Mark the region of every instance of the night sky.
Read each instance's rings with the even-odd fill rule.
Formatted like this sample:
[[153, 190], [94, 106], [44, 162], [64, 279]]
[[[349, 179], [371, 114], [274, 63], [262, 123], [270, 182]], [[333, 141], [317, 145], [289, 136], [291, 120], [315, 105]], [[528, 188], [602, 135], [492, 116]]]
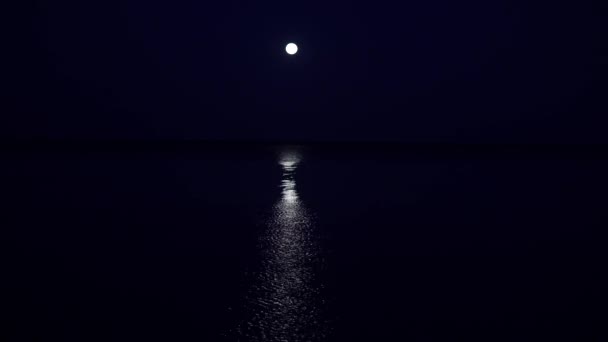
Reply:
[[[5, 97], [0, 132], [2, 138], [146, 139], [168, 139], [282, 141], [511, 142], [607, 143], [605, 85], [608, 56], [605, 22], [606, 5], [600, 1], [448, 0], [412, 1], [201, 1], [115, 0], [93, 1], [25, 1], [7, 12], [11, 18], [3, 21], [9, 36], [3, 41]], [[290, 41], [298, 44], [301, 50], [294, 57], [286, 54], [284, 48]]]

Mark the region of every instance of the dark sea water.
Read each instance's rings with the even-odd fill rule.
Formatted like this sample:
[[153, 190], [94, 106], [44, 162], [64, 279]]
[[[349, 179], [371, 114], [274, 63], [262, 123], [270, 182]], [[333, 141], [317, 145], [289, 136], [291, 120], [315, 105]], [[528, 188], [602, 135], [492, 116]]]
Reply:
[[378, 148], [268, 147], [241, 147], [181, 151], [32, 151], [4, 152], [0, 176], [2, 244], [0, 312], [2, 341], [551, 341], [602, 341], [608, 339], [606, 300], [606, 243], [603, 232], [608, 226], [608, 158], [536, 151], [532, 153], [493, 151], [430, 153]]

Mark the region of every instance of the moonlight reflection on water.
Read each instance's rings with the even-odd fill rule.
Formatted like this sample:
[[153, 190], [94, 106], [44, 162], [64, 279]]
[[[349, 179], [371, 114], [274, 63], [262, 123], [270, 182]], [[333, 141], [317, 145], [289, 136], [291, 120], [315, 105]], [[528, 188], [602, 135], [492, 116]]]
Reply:
[[323, 304], [320, 293], [321, 286], [315, 283], [314, 266], [320, 262], [314, 232], [314, 226], [309, 213], [301, 201], [296, 190], [295, 172], [300, 161], [299, 155], [293, 153], [285, 153], [279, 162], [283, 170], [281, 185], [281, 197], [274, 207], [265, 232], [261, 239], [262, 259], [262, 266], [247, 300], [251, 317], [239, 332], [244, 339], [256, 341], [315, 341], [324, 339], [326, 333], [321, 311]]

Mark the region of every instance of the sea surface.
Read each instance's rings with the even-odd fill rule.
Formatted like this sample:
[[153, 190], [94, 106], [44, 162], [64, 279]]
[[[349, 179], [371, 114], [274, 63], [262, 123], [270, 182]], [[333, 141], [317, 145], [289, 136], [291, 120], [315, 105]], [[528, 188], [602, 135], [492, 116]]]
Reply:
[[603, 236], [608, 224], [608, 158], [592, 154], [494, 149], [435, 151], [383, 147], [265, 146], [236, 146], [195, 149], [62, 149], [3, 151], [0, 175], [2, 270], [0, 292], [1, 341], [590, 341], [607, 341], [606, 242]]

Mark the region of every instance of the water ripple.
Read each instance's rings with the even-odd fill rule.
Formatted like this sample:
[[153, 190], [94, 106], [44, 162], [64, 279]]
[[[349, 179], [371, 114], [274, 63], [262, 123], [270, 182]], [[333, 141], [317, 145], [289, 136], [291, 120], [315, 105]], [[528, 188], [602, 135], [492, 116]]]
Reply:
[[326, 335], [321, 296], [322, 286], [315, 281], [315, 267], [321, 263], [312, 217], [301, 201], [296, 189], [295, 173], [300, 160], [298, 154], [288, 153], [281, 157], [279, 163], [284, 171], [281, 183], [281, 198], [275, 205], [267, 225], [267, 230], [261, 238], [262, 258], [262, 267], [247, 299], [250, 313], [250, 319], [240, 327], [239, 336], [249, 341], [322, 341]]

